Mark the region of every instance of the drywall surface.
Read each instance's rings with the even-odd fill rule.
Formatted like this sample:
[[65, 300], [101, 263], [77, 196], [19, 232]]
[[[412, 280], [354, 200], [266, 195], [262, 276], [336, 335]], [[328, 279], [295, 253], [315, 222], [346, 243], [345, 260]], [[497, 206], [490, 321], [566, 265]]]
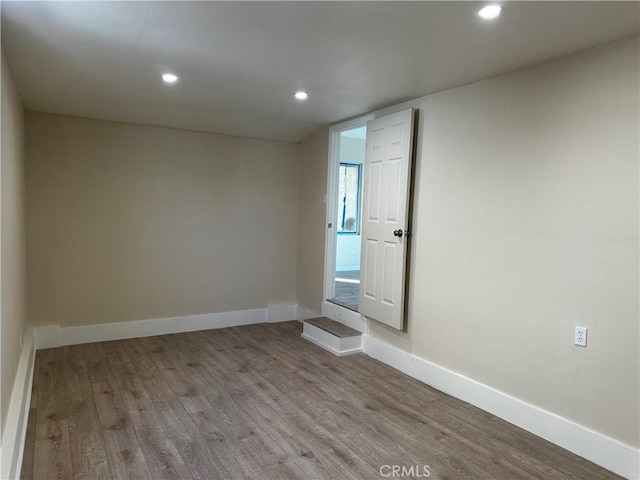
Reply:
[[328, 128], [322, 128], [302, 142], [299, 175], [298, 247], [297, 256], [297, 301], [299, 306], [317, 313], [321, 311], [323, 288], [326, 205], [324, 197], [326, 191], [328, 151]]
[[360, 270], [361, 234], [338, 234], [336, 242], [336, 272]]
[[[407, 333], [394, 332], [372, 321], [369, 333], [424, 358], [635, 447], [640, 446], [639, 302], [639, 80], [639, 53], [637, 37], [515, 73], [432, 95], [414, 102], [420, 116], [408, 326]], [[573, 345], [574, 326], [588, 326], [588, 347], [584, 348]]]
[[[639, 297], [639, 52], [637, 36], [523, 70], [417, 99], [376, 113], [376, 117], [412, 106], [418, 110], [419, 119], [414, 186], [414, 206], [409, 271], [407, 328], [404, 333], [370, 320], [369, 335], [489, 386], [637, 448], [640, 444]], [[300, 192], [300, 218], [315, 225], [324, 219], [324, 211], [311, 193], [326, 186], [326, 175], [318, 175], [313, 186], [307, 176]], [[321, 281], [306, 281], [321, 276], [322, 264], [306, 265], [317, 270], [298, 276], [298, 288], [317, 303], [321, 298]], [[307, 157], [323, 164], [306, 169], [321, 172], [326, 168], [326, 145], [307, 141]], [[588, 347], [573, 346], [574, 326], [588, 326]], [[325, 232], [318, 231], [316, 240], [308, 239], [308, 254], [319, 257]]]
[[24, 238], [24, 147], [23, 108], [18, 93], [15, 88], [9, 67], [2, 52], [1, 93], [1, 144], [0, 191], [1, 212], [0, 239], [1, 248], [0, 289], [1, 293], [0, 302], [1, 379], [0, 384], [1, 393], [0, 404], [1, 421], [0, 438], [4, 428], [21, 350], [21, 342], [26, 329], [26, 268]]
[[297, 216], [299, 145], [27, 112], [26, 119], [27, 183], [28, 316], [35, 325], [56, 324], [64, 326], [149, 319], [260, 308], [275, 304], [295, 304]]

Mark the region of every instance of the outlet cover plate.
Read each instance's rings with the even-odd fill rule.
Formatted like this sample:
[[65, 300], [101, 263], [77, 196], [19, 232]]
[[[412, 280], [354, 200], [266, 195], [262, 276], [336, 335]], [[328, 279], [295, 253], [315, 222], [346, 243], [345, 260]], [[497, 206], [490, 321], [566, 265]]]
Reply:
[[577, 326], [575, 328], [575, 333], [574, 344], [578, 346], [585, 347], [587, 346], [587, 327]]

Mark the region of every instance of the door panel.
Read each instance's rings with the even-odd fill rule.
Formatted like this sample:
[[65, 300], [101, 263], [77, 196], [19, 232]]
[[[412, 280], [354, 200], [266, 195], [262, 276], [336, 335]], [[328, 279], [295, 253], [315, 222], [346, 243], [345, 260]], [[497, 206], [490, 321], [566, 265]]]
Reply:
[[364, 293], [366, 297], [375, 301], [376, 297], [376, 293], [375, 289], [376, 285], [377, 255], [377, 251], [378, 243], [375, 241], [366, 241], [364, 247], [360, 249], [365, 252], [361, 257], [366, 259], [366, 264], [361, 264], [361, 297]]
[[395, 294], [396, 286], [395, 276], [394, 273], [396, 269], [396, 263], [398, 251], [398, 243], [385, 242], [384, 247], [384, 270], [382, 276], [382, 302], [392, 307], [397, 303]]
[[398, 329], [404, 329], [404, 302], [407, 238], [405, 234], [408, 226], [409, 187], [412, 157], [413, 109], [403, 111], [370, 121], [367, 125], [364, 186], [365, 196], [363, 208], [361, 267], [360, 313]]
[[[370, 170], [370, 188], [364, 192], [368, 192], [367, 197], [369, 205], [365, 218], [370, 222], [378, 222], [380, 218], [380, 186], [382, 166], [382, 161], [376, 161], [367, 166]], [[365, 184], [367, 175], [365, 169]]]
[[388, 161], [387, 173], [388, 182], [387, 193], [387, 202], [386, 223], [398, 223], [400, 214], [399, 208], [400, 204], [400, 200], [398, 196], [400, 191], [399, 183], [401, 178], [402, 158], [393, 158]]

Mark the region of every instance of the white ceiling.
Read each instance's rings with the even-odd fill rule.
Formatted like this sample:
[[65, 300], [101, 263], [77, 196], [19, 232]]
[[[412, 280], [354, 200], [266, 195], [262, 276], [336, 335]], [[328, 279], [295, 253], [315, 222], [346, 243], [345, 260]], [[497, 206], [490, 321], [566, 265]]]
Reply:
[[[322, 124], [326, 124], [426, 94], [507, 72], [600, 44], [639, 34], [640, 2], [507, 2], [500, 18], [487, 23], [475, 14], [484, 2], [22, 2], [2, 1], [2, 45], [26, 109], [94, 118], [164, 126], [278, 140], [299, 141]], [[168, 70], [181, 76], [176, 85], [163, 85], [159, 75]], [[292, 99], [297, 88], [307, 90], [310, 98], [304, 103]]]

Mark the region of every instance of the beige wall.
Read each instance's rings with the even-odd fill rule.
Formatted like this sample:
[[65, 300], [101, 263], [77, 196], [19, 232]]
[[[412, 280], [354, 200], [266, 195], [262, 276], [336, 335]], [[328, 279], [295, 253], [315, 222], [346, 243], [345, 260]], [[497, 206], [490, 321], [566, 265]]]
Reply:
[[27, 169], [27, 234], [29, 318], [35, 325], [48, 324], [73, 325], [136, 320], [267, 307], [271, 304], [296, 304], [296, 254], [299, 145], [26, 112]]
[[328, 128], [324, 127], [309, 137], [302, 143], [299, 174], [299, 203], [297, 240], [298, 244], [297, 259], [297, 297], [298, 305], [316, 313], [320, 313], [323, 293], [325, 225], [326, 206], [323, 200], [326, 189], [328, 150]]
[[26, 306], [24, 227], [24, 159], [23, 136], [23, 107], [13, 82], [9, 68], [2, 52], [1, 93], [1, 155], [0, 178], [0, 242], [1, 246], [0, 271], [0, 338], [1, 374], [0, 387], [1, 393], [0, 404], [1, 424], [0, 433], [4, 432], [8, 408], [21, 350], [21, 343], [26, 327]]
[[[406, 334], [370, 321], [370, 335], [635, 447], [639, 446], [639, 303], [639, 51], [636, 37], [521, 71], [425, 97], [404, 105], [419, 108], [415, 206], [410, 271], [408, 325]], [[573, 346], [574, 325], [588, 326], [588, 348]], [[323, 222], [323, 215], [316, 214], [315, 223]], [[317, 188], [309, 185], [300, 194]], [[298, 284], [299, 292], [309, 287]]]

